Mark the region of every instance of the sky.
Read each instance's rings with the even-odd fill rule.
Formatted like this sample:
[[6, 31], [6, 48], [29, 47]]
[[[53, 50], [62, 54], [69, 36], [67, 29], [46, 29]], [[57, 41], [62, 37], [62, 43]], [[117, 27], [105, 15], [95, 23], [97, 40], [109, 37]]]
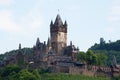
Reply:
[[99, 40], [102, 36], [108, 43], [108, 40], [114, 41], [119, 40], [120, 36], [120, 0], [0, 0], [0, 53], [2, 53], [13, 50], [18, 48], [18, 44], [21, 43], [22, 47], [22, 48], [27, 47], [33, 47], [33, 45], [35, 45], [37, 37], [39, 37], [41, 42], [46, 41], [50, 35], [49, 31], [50, 25], [51, 20], [55, 21], [56, 15], [60, 14], [61, 17], [63, 22], [66, 20], [68, 24], [68, 40], [67, 40], [69, 45], [72, 40], [74, 45], [79, 47], [80, 51], [85, 51], [89, 48], [96, 43], [99, 43]]

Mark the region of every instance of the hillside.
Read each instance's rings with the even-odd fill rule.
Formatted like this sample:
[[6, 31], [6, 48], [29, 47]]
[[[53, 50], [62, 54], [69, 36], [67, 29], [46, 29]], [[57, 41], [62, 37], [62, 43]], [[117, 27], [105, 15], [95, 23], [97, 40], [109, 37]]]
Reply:
[[41, 69], [41, 70], [36, 69], [32, 70], [24, 69], [22, 69], [18, 66], [15, 65], [11, 66], [7, 66], [3, 68], [0, 68], [0, 80], [108, 80], [110, 79], [102, 76], [100, 77], [95, 77], [82, 75], [78, 74], [80, 75], [67, 74], [63, 73], [52, 73], [46, 72], [46, 71]]
[[[19, 80], [24, 80], [28, 78], [31, 78], [28, 80], [38, 80], [39, 77], [39, 80], [80, 80], [78, 79], [86, 80], [90, 79], [91, 80], [109, 80], [109, 79], [102, 76], [98, 77], [93, 77], [82, 75], [76, 75], [56, 73], [57, 74], [47, 72], [46, 74], [46, 70], [40, 70], [43, 68], [41, 68], [37, 70], [33, 69], [34, 70], [29, 70], [29, 68], [27, 67], [24, 69], [23, 69], [18, 66], [16, 67], [17, 66], [12, 66], [6, 65], [8, 66], [2, 67], [0, 69], [0, 80], [16, 80], [16, 76], [18, 79]], [[116, 56], [118, 64], [120, 64], [120, 40], [118, 40], [114, 42], [109, 41], [109, 43], [107, 43], [103, 40], [105, 39], [100, 39], [100, 43], [98, 45], [97, 43], [92, 46], [87, 52], [80, 52], [77, 56], [77, 60], [80, 61], [84, 62], [91, 65], [98, 65], [102, 66], [106, 65], [106, 59], [107, 61], [107, 65], [111, 65], [111, 63], [113, 56]], [[16, 55], [17, 52], [19, 52], [19, 50], [13, 50], [9, 52], [4, 53], [6, 54], [1, 54], [0, 57], [0, 62], [1, 62], [7, 58], [12, 57], [10, 56]], [[32, 58], [34, 52], [32, 48], [24, 48], [20, 49], [24, 55], [28, 55], [28, 57]], [[106, 54], [107, 56], [109, 58], [106, 58]], [[20, 78], [23, 77], [23, 79]]]
[[[100, 40], [100, 43], [96, 43], [88, 49], [91, 50], [95, 53], [103, 53], [107, 54], [108, 58], [107, 60], [107, 64], [111, 64], [111, 63], [113, 56], [115, 56], [117, 60], [118, 64], [120, 64], [120, 40], [118, 40], [114, 42], [109, 41], [107, 44], [106, 42], [102, 37]], [[18, 50], [13, 50], [11, 51], [10, 51], [0, 55], [0, 61], [1, 61], [9, 56], [15, 55], [16, 54]], [[33, 50], [32, 48], [23, 48], [22, 51], [25, 55], [26, 53], [30, 55], [28, 56], [32, 56]]]
[[[14, 55], [16, 55], [16, 54], [18, 51], [18, 49], [14, 50], [12, 50], [8, 52], [3, 53], [5, 54], [0, 54], [0, 61], [1, 61]], [[20, 50], [24, 53], [22, 54], [30, 54], [28, 55], [32, 57], [33, 51], [33, 49], [31, 48], [23, 48]]]
[[115, 56], [117, 60], [118, 64], [120, 64], [120, 40], [118, 40], [114, 42], [109, 41], [107, 44], [106, 41], [102, 38], [101, 37], [100, 42], [99, 44], [95, 43], [92, 47], [91, 45], [91, 48], [88, 49], [91, 50], [95, 52], [96, 53], [103, 53], [107, 54], [108, 58], [107, 63], [110, 64], [111, 64], [111, 63], [113, 56]]

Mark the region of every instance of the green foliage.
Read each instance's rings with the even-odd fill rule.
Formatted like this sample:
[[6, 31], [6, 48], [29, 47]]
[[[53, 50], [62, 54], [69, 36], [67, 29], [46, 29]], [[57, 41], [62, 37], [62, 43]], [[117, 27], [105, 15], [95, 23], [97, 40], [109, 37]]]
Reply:
[[[1, 72], [0, 73], [0, 80], [109, 80], [109, 78], [101, 77], [96, 77], [81, 75], [82, 74], [76, 75], [71, 74], [59, 73], [47, 73], [41, 74], [39, 70], [37, 69], [36, 69], [32, 71], [30, 71], [26, 69], [21, 69], [17, 66], [16, 65], [12, 66], [7, 66], [4, 68], [0, 68], [0, 71], [3, 71]], [[3, 74], [4, 72], [4, 76]]]
[[108, 57], [108, 61], [107, 59], [108, 64], [111, 64], [112, 59], [113, 61], [113, 56], [115, 56], [117, 60], [117, 63], [120, 64], [120, 51], [115, 51], [111, 50], [113, 51], [107, 51], [107, 53], [106, 53]]
[[49, 73], [50, 73], [49, 69], [41, 68], [40, 70], [40, 74]]
[[4, 57], [4, 54], [0, 54], [0, 61], [2, 61]]
[[84, 52], [79, 52], [81, 53], [77, 54], [77, 60], [82, 62], [86, 62], [87, 58], [86, 60], [86, 53]]
[[14, 80], [18, 79], [17, 73], [15, 72], [11, 72], [13, 73], [9, 73], [11, 74], [6, 77], [8, 80]]
[[4, 68], [2, 68], [1, 72], [1, 76], [4, 77], [8, 76], [13, 73], [17, 73], [21, 70], [19, 66], [16, 65], [10, 66], [9, 65]]
[[75, 74], [77, 75], [70, 74], [58, 73], [52, 73], [50, 74], [46, 74], [42, 75], [42, 80], [109, 80], [109, 78], [101, 77], [95, 77], [82, 75], [78, 74], [80, 75]]
[[34, 69], [36, 70], [32, 70], [34, 71], [32, 72], [35, 76], [37, 79], [41, 79], [41, 77], [40, 73], [38, 69]]
[[[111, 65], [111, 62], [113, 58], [113, 56], [116, 56], [117, 62], [119, 65], [120, 63], [120, 40], [115, 41], [117, 42], [112, 42], [101, 44], [96, 44], [90, 48], [88, 49], [94, 51], [96, 53], [101, 55], [101, 57], [105, 57], [102, 55], [101, 54], [105, 53], [103, 54], [107, 55], [108, 59], [107, 57], [107, 65]], [[103, 62], [105, 63], [104, 60]], [[99, 64], [102, 65], [104, 64]], [[102, 58], [101, 60], [103, 60]], [[100, 60], [99, 59], [99, 61], [100, 61]]]
[[98, 58], [96, 54], [94, 54], [92, 50], [88, 50], [86, 54], [87, 56], [87, 63], [91, 65], [96, 65], [97, 63]]
[[110, 51], [111, 50], [116, 51], [120, 51], [120, 40], [115, 41], [117, 42], [113, 42], [101, 44], [96, 44], [90, 48], [88, 49], [93, 50], [105, 50]]
[[18, 60], [17, 65], [21, 66], [24, 65], [24, 61], [23, 57], [19, 59]]
[[80, 52], [77, 56], [77, 60], [81, 62], [84, 62], [91, 65], [98, 65], [102, 66], [106, 64], [107, 58], [107, 57], [104, 53], [100, 54], [95, 54], [92, 50], [88, 50], [85, 54], [85, 52]]
[[99, 53], [97, 54], [96, 54], [98, 58], [97, 63], [97, 65], [104, 66], [107, 62], [107, 58], [108, 58], [106, 54], [104, 53]]
[[18, 79], [16, 80], [38, 80], [40, 79], [36, 79], [38, 78], [26, 69], [24, 69], [22, 70], [18, 73]]

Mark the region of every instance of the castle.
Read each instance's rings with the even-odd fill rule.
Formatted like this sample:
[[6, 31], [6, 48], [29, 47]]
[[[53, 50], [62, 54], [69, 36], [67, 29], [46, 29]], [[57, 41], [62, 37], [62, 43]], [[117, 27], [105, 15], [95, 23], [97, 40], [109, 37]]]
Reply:
[[55, 73], [59, 72], [75, 74], [82, 74], [94, 76], [112, 76], [119, 75], [120, 73], [120, 66], [118, 65], [117, 64], [115, 56], [113, 60], [113, 65], [109, 67], [107, 66], [102, 67], [100, 66], [87, 65], [87, 64], [80, 62], [79, 63], [76, 59], [76, 55], [81, 51], [78, 50], [80, 49], [76, 47], [72, 44], [72, 40], [68, 46], [67, 43], [67, 33], [68, 25], [66, 20], [64, 23], [63, 23], [61, 18], [59, 14], [58, 14], [54, 23], [51, 20], [50, 27], [50, 38], [48, 38], [47, 44], [44, 40], [44, 42], [40, 42], [39, 38], [37, 38], [36, 44], [33, 46], [32, 51], [33, 49], [33, 54], [31, 55], [29, 55], [29, 52], [23, 53], [21, 50], [21, 44], [19, 44], [19, 48], [18, 52], [15, 53], [17, 54], [8, 57], [7, 59], [5, 58], [2, 64], [2, 66], [10, 64], [17, 64], [24, 68], [27, 66], [28, 67], [32, 69], [39, 68], [43, 67], [50, 70], [51, 72], [55, 72]]

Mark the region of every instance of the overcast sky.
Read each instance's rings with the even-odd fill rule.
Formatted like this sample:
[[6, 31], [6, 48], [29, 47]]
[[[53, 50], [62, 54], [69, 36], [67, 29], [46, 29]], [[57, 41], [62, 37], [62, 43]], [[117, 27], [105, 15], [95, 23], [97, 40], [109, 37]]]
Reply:
[[54, 21], [58, 13], [60, 14], [63, 21], [67, 20], [68, 26], [68, 45], [70, 41], [73, 41], [73, 45], [74, 44], [79, 47], [80, 50], [85, 51], [91, 46], [95, 43], [99, 43], [99, 38], [102, 37], [107, 41], [109, 40], [114, 41], [119, 40], [120, 36], [120, 0], [0, 0], [0, 53], [3, 53], [18, 48], [18, 44], [21, 43], [23, 48], [24, 47], [31, 47], [35, 44], [37, 37], [39, 37], [41, 42], [42, 41], [46, 41], [49, 36], [49, 29], [50, 21], [52, 20]]

